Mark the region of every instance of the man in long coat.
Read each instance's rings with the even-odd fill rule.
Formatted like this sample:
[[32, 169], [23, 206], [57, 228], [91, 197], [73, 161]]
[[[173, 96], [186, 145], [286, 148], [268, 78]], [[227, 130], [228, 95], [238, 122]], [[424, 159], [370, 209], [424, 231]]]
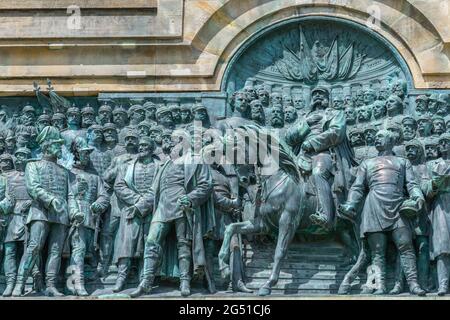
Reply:
[[118, 277], [113, 291], [117, 292], [122, 290], [125, 284], [133, 258], [141, 258], [144, 251], [144, 242], [148, 229], [154, 202], [154, 194], [151, 188], [158, 165], [158, 160], [153, 154], [155, 147], [154, 141], [147, 137], [142, 137], [139, 142], [139, 152], [137, 158], [127, 164], [119, 173], [114, 188], [117, 198], [124, 204], [121, 211], [119, 229], [115, 240], [113, 261], [118, 264]]

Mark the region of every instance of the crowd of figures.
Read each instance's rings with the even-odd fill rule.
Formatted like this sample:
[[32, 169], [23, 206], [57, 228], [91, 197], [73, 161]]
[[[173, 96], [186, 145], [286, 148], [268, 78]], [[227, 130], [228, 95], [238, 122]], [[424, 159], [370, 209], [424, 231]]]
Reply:
[[[219, 256], [219, 267], [231, 291], [252, 292], [246, 287], [240, 235], [266, 229], [255, 224], [266, 222], [257, 215], [264, 215], [260, 202], [245, 192], [251, 183], [261, 186], [259, 176], [248, 177], [238, 168], [232, 170], [226, 165], [186, 160], [194, 155], [194, 149], [174, 150], [177, 144], [173, 134], [176, 129], [194, 130], [193, 120], [205, 128], [216, 127], [224, 133], [226, 129], [250, 126], [275, 131], [304, 179], [306, 193], [318, 199], [307, 221], [324, 233], [336, 233], [354, 257], [355, 264], [341, 284], [340, 293], [350, 292], [351, 282], [368, 263], [376, 272], [376, 283], [364, 287], [363, 293], [386, 294], [386, 250], [388, 243], [394, 242], [398, 258], [395, 286], [390, 293], [402, 293], [405, 278], [411, 293], [422, 295], [433, 288], [435, 281], [430, 270], [431, 263], [437, 265], [438, 293], [444, 295], [448, 290], [450, 259], [450, 218], [448, 192], [450, 188], [450, 136], [449, 99], [446, 94], [417, 96], [414, 114], [405, 114], [407, 94], [405, 81], [395, 80], [386, 88], [361, 90], [353, 96], [332, 97], [328, 87], [313, 87], [310, 103], [275, 92], [271, 93], [262, 85], [248, 85], [232, 95], [230, 102], [233, 114], [225, 119], [210, 119], [207, 108], [201, 102], [191, 105], [143, 103], [125, 107], [106, 103], [96, 110], [88, 105], [77, 108], [51, 90], [49, 99], [37, 89], [38, 102], [53, 108], [25, 106], [12, 117], [4, 106], [0, 112], [0, 202], [3, 266], [7, 286], [2, 296], [23, 296], [27, 277], [33, 276], [34, 290], [53, 296], [62, 296], [57, 284], [63, 265], [68, 264], [74, 272], [69, 290], [76, 295], [85, 296], [85, 264], [94, 268], [92, 279], [106, 277], [111, 265], [117, 266], [117, 279], [113, 291], [118, 293], [124, 289], [132, 267], [137, 267], [140, 284], [130, 295], [134, 297], [150, 293], [157, 277], [179, 278], [181, 295], [188, 296], [192, 278], [202, 279], [210, 293], [217, 292], [213, 274], [215, 257]], [[285, 242], [282, 252], [275, 252], [276, 259], [282, 259], [295, 230], [281, 240]], [[268, 294], [278, 278], [272, 276], [261, 294]], [[243, 213], [249, 206], [254, 215], [252, 222], [244, 221]], [[292, 210], [300, 216], [304, 206], [294, 204]], [[272, 191], [282, 185], [278, 184], [265, 195], [268, 202]], [[213, 142], [204, 138], [204, 147]]]

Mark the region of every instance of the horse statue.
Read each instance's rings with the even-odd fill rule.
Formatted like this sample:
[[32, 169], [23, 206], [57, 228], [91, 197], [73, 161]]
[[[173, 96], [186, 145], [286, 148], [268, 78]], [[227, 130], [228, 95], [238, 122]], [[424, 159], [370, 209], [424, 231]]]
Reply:
[[[282, 260], [286, 257], [289, 244], [297, 232], [311, 228], [311, 222], [308, 217], [317, 211], [317, 196], [307, 190], [312, 187], [309, 178], [311, 170], [311, 162], [305, 159], [299, 162], [297, 158], [284, 143], [268, 130], [255, 125], [248, 125], [233, 129], [237, 136], [233, 142], [233, 165], [241, 187], [247, 192], [255, 207], [255, 219], [230, 224], [226, 228], [222, 245], [219, 254], [219, 266], [223, 278], [229, 277], [230, 273], [229, 261], [230, 257], [230, 243], [234, 234], [277, 234], [277, 240], [273, 265], [270, 277], [259, 290], [258, 295], [263, 296], [270, 295], [273, 286], [278, 282]], [[237, 162], [235, 157], [238, 152], [244, 153], [247, 161], [253, 155], [258, 155], [258, 160], [253, 163], [249, 161]], [[226, 137], [225, 146], [229, 144], [230, 139]], [[266, 157], [261, 160], [262, 153]]]

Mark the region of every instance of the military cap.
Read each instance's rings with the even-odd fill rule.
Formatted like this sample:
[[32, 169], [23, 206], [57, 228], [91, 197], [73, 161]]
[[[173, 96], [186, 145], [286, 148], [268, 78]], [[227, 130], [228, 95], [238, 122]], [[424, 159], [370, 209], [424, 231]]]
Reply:
[[30, 105], [27, 105], [23, 107], [22, 112], [23, 113], [28, 112], [32, 111], [31, 112], [35, 113], [36, 111], [34, 107]]
[[176, 110], [178, 110], [176, 109], [180, 110], [180, 105], [177, 103], [173, 103], [169, 105], [169, 107], [171, 111]]
[[355, 127], [351, 129], [349, 133], [349, 136], [351, 136], [355, 134], [362, 134], [364, 133], [364, 129], [361, 127]]
[[49, 122], [51, 121], [51, 117], [49, 115], [45, 114], [42, 114], [44, 115], [40, 115], [37, 119], [37, 122], [43, 121], [47, 121]]
[[150, 132], [155, 131], [162, 132], [163, 130], [163, 129], [160, 125], [154, 124], [156, 125], [152, 125], [150, 128]]
[[122, 113], [128, 115], [126, 110], [120, 105], [118, 106], [116, 106], [113, 111], [113, 115], [114, 114]]
[[313, 89], [312, 88], [311, 95], [312, 96], [315, 92], [319, 91], [317, 92], [322, 92], [328, 94], [329, 96], [329, 90], [325, 87], [319, 86], [317, 87]]
[[444, 132], [446, 133], [441, 134], [438, 139], [439, 141], [446, 140], [450, 141], [450, 133], [448, 132]]
[[369, 130], [375, 131], [379, 131], [378, 130], [374, 125], [368, 124], [370, 125], [366, 125], [362, 127], [362, 130], [365, 132]]
[[137, 127], [141, 127], [144, 126], [150, 129], [152, 126], [153, 125], [149, 122], [145, 120], [143, 121], [141, 121], [137, 126]]
[[207, 108], [201, 103], [197, 103], [192, 107], [192, 111], [195, 112], [202, 109], [207, 111]]
[[147, 143], [151, 145], [154, 145], [154, 143], [153, 139], [149, 138], [151, 137], [143, 136], [145, 137], [140, 137], [139, 142], [139, 144], [144, 143], [142, 142]]
[[425, 101], [427, 102], [429, 100], [428, 96], [424, 95], [420, 95], [418, 96], [417, 96], [415, 100], [418, 101]]
[[431, 119], [433, 122], [437, 120], [439, 120], [443, 122], [445, 122], [444, 117], [443, 117], [439, 115], [433, 115], [433, 117]]
[[423, 152], [423, 144], [418, 140], [414, 139], [412, 140], [406, 141], [403, 143], [405, 147], [406, 148], [410, 146], [415, 146], [422, 150]]
[[190, 104], [183, 104], [180, 106], [180, 110], [183, 111], [191, 111], [192, 107], [192, 105]]
[[162, 132], [161, 136], [164, 137], [170, 136], [171, 138], [173, 131], [169, 129], [164, 129]]
[[36, 138], [36, 143], [41, 144], [48, 142], [53, 143], [59, 143], [63, 144], [64, 143], [64, 139], [62, 139], [59, 131], [56, 127], [52, 126], [46, 126], [38, 135]]
[[52, 120], [61, 120], [66, 119], [65, 115], [62, 113], [56, 113], [52, 116]]
[[146, 110], [155, 108], [155, 110], [157, 106], [156, 105], [156, 104], [151, 101], [148, 101], [143, 104], [143, 108], [146, 109]]
[[415, 118], [411, 116], [407, 115], [405, 116], [404, 116], [401, 122], [403, 124], [407, 124], [407, 123], [415, 125], [417, 124], [417, 122]]
[[10, 160], [12, 163], [13, 161], [12, 155], [11, 155], [7, 153], [4, 153], [0, 155], [0, 160]]
[[29, 156], [31, 155], [31, 150], [25, 147], [22, 147], [15, 150], [14, 155], [16, 155], [20, 153], [25, 154]]
[[427, 137], [423, 139], [423, 144], [424, 146], [431, 145], [439, 145], [439, 139], [435, 137]]
[[5, 135], [3, 136], [5, 136], [5, 139], [15, 139], [15, 134], [13, 130], [9, 129], [6, 132], [6, 134], [3, 134], [3, 133], [2, 131], [1, 136]]
[[160, 107], [159, 107], [156, 112], [156, 117], [158, 117], [162, 115], [167, 113], [171, 113], [171, 112], [170, 108], [164, 105]]
[[444, 120], [446, 124], [450, 122], [450, 115], [448, 115], [444, 117]]
[[95, 110], [91, 107], [90, 106], [88, 103], [86, 106], [81, 109], [81, 113], [82, 115], [87, 114], [95, 114]]
[[73, 114], [71, 113], [79, 114], [80, 112], [79, 108], [74, 106], [71, 107], [67, 109], [67, 114]]
[[432, 120], [430, 116], [426, 115], [422, 115], [417, 118], [417, 122], [428, 121], [428, 122], [432, 122]]
[[106, 101], [104, 105], [103, 103], [102, 107], [101, 105], [98, 111], [100, 112], [101, 111], [105, 111], [112, 112], [112, 109], [110, 105], [106, 104]]
[[117, 126], [113, 123], [106, 123], [103, 127], [103, 131], [110, 130], [116, 130], [117, 132]]
[[130, 107], [128, 111], [128, 115], [130, 115], [135, 112], [138, 111], [145, 111], [145, 110], [142, 105], [136, 104]]
[[95, 124], [91, 125], [88, 129], [88, 131], [92, 131], [97, 130], [103, 131], [103, 126], [98, 124]]
[[125, 133], [124, 138], [130, 137], [134, 137], [139, 138], [139, 134], [138, 133], [135, 129], [129, 128], [127, 128]]

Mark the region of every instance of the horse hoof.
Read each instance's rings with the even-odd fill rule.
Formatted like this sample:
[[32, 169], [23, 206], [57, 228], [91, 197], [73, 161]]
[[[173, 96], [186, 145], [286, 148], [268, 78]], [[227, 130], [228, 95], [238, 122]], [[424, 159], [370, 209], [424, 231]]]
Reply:
[[348, 285], [341, 285], [338, 290], [338, 294], [341, 295], [346, 295], [350, 293], [350, 286]]
[[266, 287], [261, 287], [258, 292], [258, 295], [261, 296], [266, 296], [271, 294], [271, 289]]

